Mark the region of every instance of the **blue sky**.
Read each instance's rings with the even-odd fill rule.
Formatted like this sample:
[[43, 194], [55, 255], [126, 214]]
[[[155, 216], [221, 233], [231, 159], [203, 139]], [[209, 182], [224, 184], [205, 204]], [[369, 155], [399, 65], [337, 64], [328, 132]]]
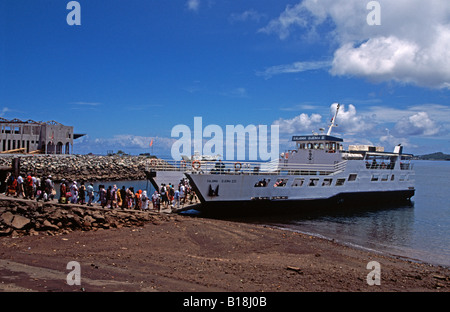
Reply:
[[74, 125], [76, 133], [88, 134], [74, 144], [75, 153], [93, 153], [105, 154], [107, 150], [120, 150], [133, 154], [150, 152], [149, 141], [154, 140], [153, 151], [158, 156], [170, 155], [170, 148], [176, 138], [170, 138], [173, 126], [183, 124], [193, 127], [194, 116], [202, 116], [204, 125], [280, 125], [281, 151], [286, 147], [292, 135], [305, 134], [327, 126], [336, 103], [343, 104], [333, 133], [344, 137], [346, 144], [360, 143], [382, 145], [388, 150], [403, 142], [406, 153], [423, 154], [438, 151], [450, 153], [450, 3], [446, 0], [421, 1], [417, 0], [380, 1], [381, 25], [368, 26], [367, 15], [372, 12], [365, 6], [371, 1], [355, 0], [294, 0], [290, 1], [274, 0], [177, 0], [169, 1], [79, 0], [81, 25], [68, 26], [66, 19], [71, 10], [66, 9], [67, 0], [3, 0], [0, 4], [0, 116], [9, 119], [55, 120], [66, 125]]

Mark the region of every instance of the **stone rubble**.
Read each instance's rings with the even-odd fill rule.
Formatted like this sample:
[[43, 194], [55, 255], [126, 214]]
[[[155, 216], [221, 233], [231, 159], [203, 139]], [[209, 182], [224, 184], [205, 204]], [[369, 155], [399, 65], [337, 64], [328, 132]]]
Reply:
[[115, 155], [109, 156], [87, 155], [10, 155], [0, 155], [0, 166], [11, 166], [13, 158], [20, 158], [20, 173], [24, 176], [29, 173], [33, 174], [39, 177], [51, 175], [54, 182], [58, 182], [62, 179], [73, 180], [106, 181], [131, 180], [145, 180], [145, 175], [144, 170], [155, 164], [161, 164], [165, 161], [145, 156], [123, 156]]
[[164, 220], [168, 220], [174, 216], [165, 214], [161, 214], [149, 211], [130, 210], [108, 209], [68, 204], [60, 204], [55, 201], [51, 202], [39, 202], [31, 200], [13, 199], [2, 197], [0, 200], [0, 236], [17, 236], [46, 234], [48, 235], [63, 234], [78, 230], [86, 231], [136, 226], [142, 226], [146, 223], [150, 222], [157, 223]]

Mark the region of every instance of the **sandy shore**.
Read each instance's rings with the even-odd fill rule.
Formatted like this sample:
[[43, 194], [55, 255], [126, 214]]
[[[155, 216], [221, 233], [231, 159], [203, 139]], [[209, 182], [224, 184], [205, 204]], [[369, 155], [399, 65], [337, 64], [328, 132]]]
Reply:
[[[118, 229], [100, 229], [96, 231], [75, 231], [67, 234], [51, 236], [46, 235], [0, 238], [0, 291], [32, 291], [45, 292], [52, 291], [75, 292], [83, 291], [94, 292], [124, 291], [129, 292], [300, 292], [448, 292], [450, 288], [450, 269], [407, 261], [351, 248], [326, 240], [306, 235], [259, 225], [178, 215], [173, 215], [163, 220], [149, 223], [139, 227], [126, 227]], [[77, 261], [81, 267], [81, 285], [68, 286], [66, 277], [72, 271], [66, 268], [69, 261]], [[380, 285], [368, 286], [367, 275], [372, 271], [366, 267], [371, 260], [380, 263]]]

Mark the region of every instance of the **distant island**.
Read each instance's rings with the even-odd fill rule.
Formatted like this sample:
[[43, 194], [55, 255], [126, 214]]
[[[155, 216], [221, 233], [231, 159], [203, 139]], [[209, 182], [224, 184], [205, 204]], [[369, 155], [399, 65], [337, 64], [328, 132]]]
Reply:
[[450, 154], [445, 154], [441, 152], [435, 152], [437, 153], [433, 153], [424, 155], [419, 155], [415, 157], [415, 159], [424, 160], [445, 160], [450, 161]]

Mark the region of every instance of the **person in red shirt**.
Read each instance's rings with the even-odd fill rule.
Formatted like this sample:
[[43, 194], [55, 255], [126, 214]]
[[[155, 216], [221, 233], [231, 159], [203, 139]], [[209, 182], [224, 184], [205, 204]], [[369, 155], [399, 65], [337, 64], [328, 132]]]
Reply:
[[33, 189], [33, 181], [31, 175], [32, 174], [28, 174], [27, 179], [26, 177], [25, 194], [25, 198], [33, 199], [34, 198]]

